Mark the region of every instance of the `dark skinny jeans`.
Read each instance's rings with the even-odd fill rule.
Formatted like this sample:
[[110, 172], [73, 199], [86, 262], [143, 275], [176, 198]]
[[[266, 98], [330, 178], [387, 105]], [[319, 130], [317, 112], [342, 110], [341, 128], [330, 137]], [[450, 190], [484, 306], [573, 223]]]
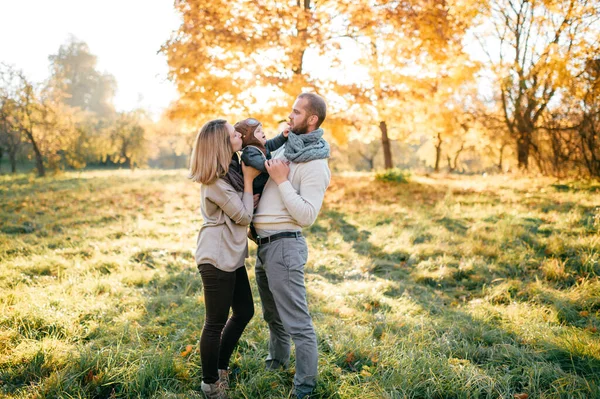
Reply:
[[[204, 287], [204, 298], [206, 313], [205, 321], [200, 343], [200, 347], [203, 377], [203, 381], [208, 384], [215, 383], [219, 378], [217, 369], [228, 369], [229, 361], [234, 349], [237, 344], [242, 333], [254, 314], [254, 305], [246, 268], [242, 266], [233, 272], [225, 272], [209, 264], [202, 264], [198, 266]], [[228, 319], [230, 307], [233, 315]]]

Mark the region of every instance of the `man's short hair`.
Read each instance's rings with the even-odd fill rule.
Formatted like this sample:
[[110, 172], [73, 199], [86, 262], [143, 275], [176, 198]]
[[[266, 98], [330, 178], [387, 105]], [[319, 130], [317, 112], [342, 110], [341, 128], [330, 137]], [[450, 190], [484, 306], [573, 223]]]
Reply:
[[326, 103], [322, 97], [314, 93], [302, 93], [297, 97], [306, 99], [308, 104], [306, 110], [309, 115], [317, 115], [318, 119], [316, 126], [318, 129], [326, 117]]

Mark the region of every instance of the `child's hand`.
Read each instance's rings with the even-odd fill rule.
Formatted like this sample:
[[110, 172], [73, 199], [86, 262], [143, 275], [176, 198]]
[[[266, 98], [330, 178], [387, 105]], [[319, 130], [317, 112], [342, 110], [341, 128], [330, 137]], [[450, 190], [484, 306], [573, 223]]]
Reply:
[[290, 125], [288, 122], [285, 128], [282, 132], [283, 136], [287, 138], [289, 134], [290, 130]]

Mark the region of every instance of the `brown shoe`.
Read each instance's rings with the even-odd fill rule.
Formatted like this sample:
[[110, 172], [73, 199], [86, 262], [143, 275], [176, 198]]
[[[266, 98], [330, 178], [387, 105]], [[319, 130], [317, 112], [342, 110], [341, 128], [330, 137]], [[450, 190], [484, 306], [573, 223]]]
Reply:
[[225, 390], [229, 389], [229, 370], [223, 369], [218, 369], [219, 382]]
[[228, 399], [228, 396], [224, 387], [220, 380], [212, 384], [207, 384], [202, 381], [201, 386], [202, 391], [207, 399]]

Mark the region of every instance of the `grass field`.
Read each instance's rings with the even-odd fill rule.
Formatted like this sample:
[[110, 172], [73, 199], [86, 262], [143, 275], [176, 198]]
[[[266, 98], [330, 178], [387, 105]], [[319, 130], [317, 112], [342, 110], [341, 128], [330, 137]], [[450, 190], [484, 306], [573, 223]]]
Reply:
[[[306, 271], [309, 305], [318, 334], [320, 352], [318, 398], [514, 398], [600, 398], [600, 183], [557, 183], [553, 180], [507, 177], [412, 177], [408, 184], [383, 183], [366, 174], [334, 176], [317, 223], [305, 230], [310, 246]], [[202, 287], [192, 256], [200, 223], [199, 186], [186, 181], [184, 171], [137, 171], [67, 173], [53, 178], [36, 179], [28, 175], [0, 176], [0, 398], [199, 398], [201, 369], [198, 348], [204, 313]], [[233, 398], [288, 398], [294, 371], [268, 372], [263, 367], [269, 333], [262, 318], [251, 258], [247, 261], [257, 310], [233, 357]]]

